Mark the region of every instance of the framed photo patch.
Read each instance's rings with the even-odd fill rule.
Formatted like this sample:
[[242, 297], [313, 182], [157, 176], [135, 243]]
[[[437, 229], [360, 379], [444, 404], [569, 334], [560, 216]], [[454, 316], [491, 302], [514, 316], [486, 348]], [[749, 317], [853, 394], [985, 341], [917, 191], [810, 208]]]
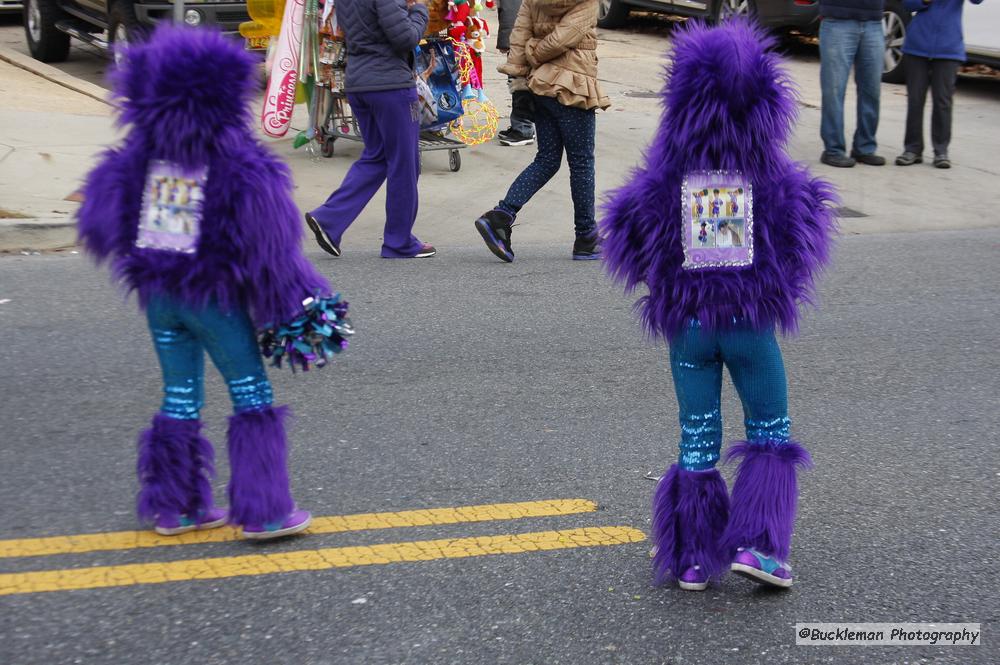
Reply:
[[686, 174], [682, 186], [682, 243], [684, 251], [683, 268], [692, 270], [712, 268], [748, 266], [753, 263], [753, 202], [752, 185], [737, 171], [698, 171]]
[[196, 252], [201, 226], [205, 184], [207, 180], [207, 167], [187, 168], [171, 162], [157, 160], [151, 162], [148, 169], [136, 242], [136, 247], [164, 250], [192, 254]]

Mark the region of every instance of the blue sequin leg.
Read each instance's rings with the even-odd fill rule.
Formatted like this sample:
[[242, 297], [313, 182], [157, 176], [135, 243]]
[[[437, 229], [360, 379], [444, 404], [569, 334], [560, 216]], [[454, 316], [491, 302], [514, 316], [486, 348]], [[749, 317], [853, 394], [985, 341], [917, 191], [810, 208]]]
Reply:
[[719, 459], [722, 439], [722, 426], [720, 406], [722, 371], [722, 361], [713, 335], [706, 333], [696, 325], [692, 325], [670, 343], [671, 368], [678, 402], [681, 433], [679, 465], [684, 470], [705, 470], [714, 468]]
[[773, 330], [761, 331], [739, 329], [719, 334], [719, 341], [723, 359], [729, 371], [743, 406], [747, 440], [752, 443], [777, 442], [784, 443], [789, 440], [791, 423], [788, 416], [786, 376], [781, 352]]
[[273, 403], [272, 389], [265, 370], [252, 323], [246, 313], [241, 310], [225, 312], [214, 306], [209, 306], [201, 310], [186, 310], [184, 316], [185, 322], [198, 338], [226, 382], [235, 412], [264, 409]]
[[161, 411], [166, 415], [180, 419], [197, 419], [203, 402], [204, 351], [207, 351], [227, 383], [234, 411], [239, 412], [262, 409], [271, 405], [273, 400], [272, 389], [263, 364], [251, 321], [243, 310], [225, 312], [212, 303], [200, 309], [192, 309], [169, 298], [152, 297], [147, 307], [147, 315], [163, 373], [165, 394]]
[[164, 396], [160, 412], [169, 417], [181, 420], [198, 420], [203, 402], [204, 353], [201, 345], [194, 335], [184, 327], [175, 310], [169, 303], [161, 299], [153, 299], [147, 308], [147, 316], [154, 344], [161, 366]]

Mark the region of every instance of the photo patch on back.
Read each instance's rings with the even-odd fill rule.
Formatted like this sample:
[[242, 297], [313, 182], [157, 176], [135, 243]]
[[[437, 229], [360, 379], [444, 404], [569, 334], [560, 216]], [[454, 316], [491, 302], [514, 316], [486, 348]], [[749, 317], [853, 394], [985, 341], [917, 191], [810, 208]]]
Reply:
[[137, 247], [191, 254], [195, 253], [200, 235], [205, 186], [207, 179], [207, 167], [187, 168], [171, 162], [156, 160], [149, 163], [136, 242]]
[[728, 171], [700, 171], [687, 174], [682, 185], [682, 243], [684, 250], [683, 268], [693, 270], [711, 268], [749, 266], [753, 261], [753, 205], [752, 186], [740, 173]]

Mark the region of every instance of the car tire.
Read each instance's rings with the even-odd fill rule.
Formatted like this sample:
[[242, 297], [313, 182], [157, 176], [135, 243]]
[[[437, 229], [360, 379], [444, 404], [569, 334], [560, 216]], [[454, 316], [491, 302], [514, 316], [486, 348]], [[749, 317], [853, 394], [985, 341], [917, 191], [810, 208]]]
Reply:
[[712, 6], [711, 12], [708, 18], [710, 23], [714, 25], [718, 25], [733, 18], [742, 17], [752, 17], [756, 18], [757, 14], [756, 7], [754, 0], [715, 0]]
[[133, 4], [127, 0], [118, 0], [112, 4], [109, 14], [108, 40], [112, 56], [117, 65], [124, 56], [123, 43], [126, 48], [128, 44], [142, 40], [146, 33], [146, 28], [137, 19]]
[[54, 27], [57, 21], [66, 18], [66, 14], [58, 6], [56, 0], [25, 0], [23, 12], [23, 22], [27, 43], [32, 57], [42, 62], [51, 63], [65, 61], [68, 57], [70, 45], [70, 36]]
[[623, 27], [626, 23], [630, 13], [630, 7], [621, 0], [598, 0], [598, 15], [597, 26], [604, 29], [613, 29]]
[[911, 17], [909, 12], [905, 11], [900, 0], [886, 0], [882, 21], [885, 38], [885, 50], [882, 79], [883, 82], [900, 84], [905, 82], [902, 48], [909, 22]]

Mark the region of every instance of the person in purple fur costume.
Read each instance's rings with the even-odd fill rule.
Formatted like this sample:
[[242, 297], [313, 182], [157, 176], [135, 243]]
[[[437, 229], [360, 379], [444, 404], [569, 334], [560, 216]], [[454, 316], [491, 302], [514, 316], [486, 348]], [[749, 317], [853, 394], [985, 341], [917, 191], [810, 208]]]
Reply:
[[[254, 91], [258, 64], [238, 43], [214, 31], [163, 26], [145, 43], [132, 45], [112, 81], [120, 104], [119, 123], [129, 129], [121, 144], [106, 151], [87, 178], [78, 219], [79, 236], [86, 250], [100, 262], [109, 260], [114, 277], [137, 296], [145, 311], [163, 374], [164, 400], [150, 427], [139, 436], [139, 517], [153, 521], [157, 533], [171, 535], [233, 523], [242, 527], [245, 538], [264, 539], [296, 533], [309, 526], [310, 513], [296, 508], [290, 492], [287, 468], [286, 407], [275, 406], [254, 329], [292, 320], [303, 313], [303, 298], [329, 294], [329, 285], [301, 253], [302, 234], [288, 169], [254, 137], [248, 103]], [[212, 505], [213, 447], [200, 433], [204, 354], [206, 350], [226, 381], [234, 408], [227, 432], [231, 471], [228, 512]]]
[[[815, 275], [827, 261], [836, 227], [833, 188], [790, 159], [785, 149], [796, 115], [795, 91], [765, 30], [742, 20], [711, 28], [693, 21], [678, 32], [663, 94], [665, 110], [643, 166], [634, 170], [626, 184], [610, 194], [601, 225], [607, 270], [630, 291], [644, 282], [649, 291], [635, 305], [649, 335], [668, 339], [672, 373], [680, 411], [680, 456], [660, 480], [653, 499], [654, 568], [658, 584], [672, 577], [686, 590], [701, 590], [729, 569], [770, 586], [787, 587], [793, 583], [788, 561], [797, 499], [797, 470], [811, 464], [807, 450], [790, 438], [785, 372], [774, 329], [789, 333], [796, 329], [799, 303], [812, 300]], [[699, 247], [696, 191], [704, 188], [738, 192], [738, 210], [724, 222], [739, 233], [739, 246]], [[723, 368], [727, 366], [743, 405], [747, 440], [735, 443], [724, 457], [739, 461], [731, 496], [718, 469], [722, 436], [720, 394]]]

